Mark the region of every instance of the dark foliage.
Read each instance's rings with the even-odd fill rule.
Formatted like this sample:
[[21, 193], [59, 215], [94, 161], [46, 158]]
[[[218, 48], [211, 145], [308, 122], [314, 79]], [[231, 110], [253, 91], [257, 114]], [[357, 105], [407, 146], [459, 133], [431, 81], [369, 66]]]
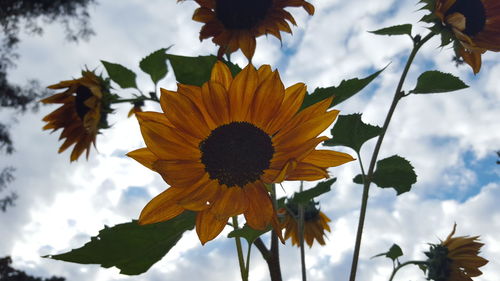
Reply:
[[[21, 113], [29, 109], [36, 110], [38, 105], [37, 100], [46, 95], [47, 91], [42, 89], [37, 82], [33, 80], [22, 86], [11, 84], [8, 79], [8, 69], [15, 66], [15, 61], [18, 57], [16, 49], [20, 40], [20, 32], [25, 30], [28, 34], [41, 35], [43, 30], [40, 24], [58, 22], [65, 28], [66, 38], [70, 41], [77, 41], [81, 39], [86, 39], [94, 33], [89, 26], [89, 15], [87, 11], [88, 5], [96, 2], [93, 0], [0, 0], [0, 109], [12, 109], [14, 113]], [[14, 150], [13, 142], [8, 130], [9, 126], [5, 123], [0, 122], [0, 153], [11, 154]], [[13, 180], [13, 168], [7, 166], [0, 174], [0, 192], [5, 188], [6, 184]], [[12, 206], [17, 197], [15, 192], [0, 199], [0, 210], [5, 211], [8, 206]], [[37, 279], [14, 279], [18, 280], [39, 280]]]
[[12, 259], [8, 256], [0, 259], [0, 281], [65, 281], [66, 278], [53, 276], [54, 277], [46, 278], [34, 277], [27, 274], [23, 271], [15, 269], [16, 268], [11, 267]]
[[[16, 170], [12, 167], [5, 167], [0, 173], [0, 192], [4, 189], [5, 189], [8, 183], [14, 180], [14, 177], [13, 172]], [[4, 212], [6, 211], [7, 207], [15, 205], [14, 204], [14, 202], [17, 198], [17, 194], [12, 192], [11, 194], [4, 197], [4, 198], [0, 199], [0, 210]]]

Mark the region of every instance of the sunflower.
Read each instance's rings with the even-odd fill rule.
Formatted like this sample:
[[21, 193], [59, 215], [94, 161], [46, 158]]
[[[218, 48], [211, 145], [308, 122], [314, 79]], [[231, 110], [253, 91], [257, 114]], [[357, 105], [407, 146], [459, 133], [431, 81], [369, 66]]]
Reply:
[[102, 111], [103, 106], [102, 102], [103, 94], [106, 90], [102, 79], [98, 77], [91, 71], [82, 71], [82, 77], [77, 79], [64, 81], [47, 87], [53, 89], [66, 89], [65, 91], [41, 100], [45, 104], [62, 104], [59, 108], [46, 116], [42, 120], [48, 123], [42, 129], [55, 131], [62, 128], [60, 139], [66, 139], [57, 152], [61, 153], [71, 146], [74, 145], [70, 158], [71, 161], [76, 161], [85, 150], [87, 159], [88, 159], [91, 144], [95, 144], [96, 136], [100, 128], [104, 128], [106, 121], [106, 114]]
[[204, 23], [200, 33], [200, 40], [211, 38], [214, 43], [220, 46], [218, 52], [218, 57], [221, 58], [224, 53], [232, 53], [240, 49], [249, 60], [253, 57], [256, 46], [256, 38], [262, 35], [270, 34], [281, 40], [280, 31], [292, 33], [289, 23], [296, 25], [295, 18], [284, 8], [291, 7], [303, 7], [310, 15], [314, 15], [314, 6], [304, 0], [194, 0], [201, 6], [194, 11], [193, 20]]
[[298, 112], [306, 92], [306, 85], [299, 83], [285, 89], [277, 71], [272, 71], [269, 65], [264, 65], [257, 70], [250, 64], [234, 77], [226, 65], [218, 60], [212, 70], [210, 80], [200, 87], [178, 84], [177, 93], [162, 89], [160, 101], [164, 113], [148, 112], [136, 113], [142, 134], [147, 147], [132, 151], [128, 155], [147, 167], [159, 173], [170, 187], [150, 201], [142, 211], [139, 220], [140, 225], [164, 221], [175, 217], [185, 210], [197, 211], [196, 230], [202, 244], [215, 238], [224, 228], [229, 217], [244, 214], [247, 224], [255, 229], [264, 229], [272, 223], [277, 226], [276, 213], [265, 185], [290, 180], [316, 180], [328, 177], [327, 169], [354, 160], [350, 155], [328, 150], [315, 150], [316, 145], [329, 138], [317, 136], [335, 120], [338, 110], [326, 111], [331, 103], [330, 98]]
[[466, 236], [453, 237], [456, 229], [456, 224], [455, 224], [452, 231], [444, 241], [437, 245], [431, 245], [430, 251], [425, 253], [428, 257], [427, 263], [428, 275], [428, 280], [443, 281], [472, 281], [472, 277], [480, 276], [483, 273], [477, 268], [484, 266], [489, 261], [479, 256], [480, 248], [485, 244], [478, 242], [479, 236], [470, 237]]
[[[331, 230], [328, 224], [331, 220], [322, 212], [317, 208], [315, 202], [311, 201], [304, 209], [304, 240], [310, 248], [315, 240], [321, 245], [325, 245], [324, 237], [326, 231], [330, 232]], [[285, 228], [285, 239], [291, 238], [293, 245], [299, 246], [300, 244], [298, 222], [298, 204], [288, 203], [286, 208], [281, 212], [284, 213], [284, 218], [281, 225], [284, 230]]]
[[435, 14], [446, 27], [450, 28], [456, 40], [455, 49], [457, 56], [461, 57], [466, 63], [470, 65], [474, 73], [478, 73], [481, 67], [481, 55], [488, 50], [497, 52], [500, 51], [500, 2], [496, 0], [436, 0]]

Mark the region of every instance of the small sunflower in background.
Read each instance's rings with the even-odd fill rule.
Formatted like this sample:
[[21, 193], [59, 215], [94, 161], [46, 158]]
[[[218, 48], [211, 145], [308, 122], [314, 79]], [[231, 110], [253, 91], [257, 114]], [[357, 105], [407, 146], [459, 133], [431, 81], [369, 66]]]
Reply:
[[[310, 248], [312, 246], [315, 239], [320, 245], [325, 245], [324, 237], [326, 236], [326, 231], [331, 232], [331, 230], [328, 224], [331, 220], [319, 209], [314, 201], [310, 201], [304, 208], [304, 240]], [[300, 244], [299, 227], [298, 223], [299, 217], [299, 208], [297, 204], [291, 201], [288, 201], [285, 208], [280, 209], [280, 216], [283, 216], [281, 225], [285, 232], [285, 240], [290, 239], [291, 237], [292, 245], [299, 246]]]
[[470, 237], [466, 236], [453, 237], [456, 229], [456, 223], [452, 231], [444, 241], [437, 245], [431, 244], [429, 252], [424, 253], [428, 256], [427, 265], [428, 280], [443, 281], [472, 281], [472, 277], [482, 276], [482, 272], [478, 269], [488, 263], [489, 261], [479, 256], [480, 249], [484, 244], [479, 242], [479, 236]]
[[437, 22], [444, 26], [444, 31], [443, 46], [452, 41], [454, 42], [454, 48], [457, 56], [470, 65], [473, 70], [474, 74], [479, 73], [481, 66], [481, 55], [487, 51], [492, 51], [496, 52], [500, 51], [500, 1], [496, 0], [424, 0], [423, 2], [435, 1], [434, 10], [434, 17], [437, 18]]
[[219, 46], [218, 57], [221, 58], [225, 53], [229, 54], [241, 49], [244, 55], [251, 61], [256, 48], [256, 38], [262, 35], [266, 35], [270, 34], [281, 40], [281, 32], [293, 33], [289, 23], [296, 25], [295, 18], [284, 8], [291, 7], [303, 7], [310, 15], [314, 15], [314, 6], [304, 0], [194, 0], [201, 6], [194, 11], [193, 20], [200, 22], [204, 24], [200, 32], [200, 40], [211, 38], [214, 43]]
[[111, 111], [107, 100], [109, 96], [107, 83], [102, 78], [97, 76], [91, 71], [82, 71], [82, 77], [77, 79], [64, 81], [47, 87], [53, 89], [65, 89], [64, 91], [44, 99], [40, 101], [45, 104], [62, 104], [59, 108], [46, 116], [42, 120], [47, 123], [42, 129], [55, 131], [61, 129], [63, 129], [59, 139], [65, 139], [58, 152], [61, 153], [73, 145], [74, 147], [70, 156], [70, 161], [76, 161], [85, 150], [87, 159], [88, 159], [91, 145], [95, 145], [96, 137], [100, 129], [108, 127], [106, 119], [107, 113]]
[[234, 77], [227, 66], [219, 60], [213, 67], [210, 79], [202, 87], [179, 84], [177, 92], [162, 89], [160, 100], [163, 113], [151, 112], [136, 113], [142, 134], [147, 147], [132, 151], [128, 155], [147, 167], [159, 173], [170, 187], [150, 201], [141, 212], [139, 224], [147, 224], [170, 220], [186, 210], [197, 211], [196, 230], [202, 244], [217, 237], [226, 225], [229, 217], [244, 214], [248, 226], [261, 231], [271, 225], [279, 230], [276, 212], [265, 184], [277, 183], [286, 180], [316, 180], [328, 177], [327, 169], [354, 160], [349, 154], [327, 150], [315, 150], [316, 146], [328, 138], [319, 136], [335, 119], [339, 112], [335, 110], [327, 111], [332, 99], [326, 99], [299, 112], [307, 87], [300, 82], [285, 89], [277, 71], [272, 71], [270, 65], [264, 65], [257, 70], [250, 64]]

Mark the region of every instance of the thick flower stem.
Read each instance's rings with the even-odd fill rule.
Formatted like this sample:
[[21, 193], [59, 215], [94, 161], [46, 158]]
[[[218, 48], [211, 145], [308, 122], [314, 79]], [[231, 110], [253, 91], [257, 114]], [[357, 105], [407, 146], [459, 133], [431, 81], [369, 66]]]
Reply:
[[423, 265], [427, 263], [424, 261], [409, 261], [398, 265], [398, 266], [394, 268], [391, 275], [389, 279], [389, 281], [392, 281], [394, 277], [398, 270], [407, 265], [413, 264], [416, 265]]
[[360, 210], [355, 246], [351, 268], [350, 277], [349, 281], [355, 281], [360, 249], [362, 235], [366, 213], [369, 195], [369, 190], [376, 162], [385, 134], [387, 130], [393, 114], [400, 99], [404, 96], [404, 92], [401, 91], [406, 77], [412, 63], [419, 49], [431, 38], [436, 34], [432, 32], [421, 39], [419, 36], [414, 38], [414, 44], [405, 66], [394, 94], [393, 100], [383, 125], [382, 131], [377, 140], [366, 177], [363, 177], [363, 187], [362, 202]]
[[254, 243], [254, 244], [260, 252], [264, 259], [268, 265], [268, 268], [270, 273], [271, 281], [282, 281], [281, 271], [279, 261], [279, 257], [277, 258], [273, 257], [273, 255], [269, 249], [267, 249], [267, 248], [259, 236]]
[[[239, 237], [235, 237], [236, 246], [238, 255], [238, 258], [241, 275], [242, 281], [248, 281], [248, 271], [246, 268], [242, 249], [241, 238]], [[232, 216], [232, 221], [233, 227], [235, 230], [239, 228], [237, 216]]]

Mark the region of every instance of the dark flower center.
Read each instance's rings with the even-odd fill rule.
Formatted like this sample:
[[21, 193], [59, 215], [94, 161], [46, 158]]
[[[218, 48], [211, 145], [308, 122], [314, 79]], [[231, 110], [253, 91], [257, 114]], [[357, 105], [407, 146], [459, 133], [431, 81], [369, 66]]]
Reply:
[[469, 36], [473, 36], [482, 31], [485, 25], [486, 17], [485, 9], [483, 4], [481, 0], [457, 0], [450, 8], [446, 13], [446, 16], [454, 13], [458, 13], [463, 14], [466, 19], [466, 24], [465, 28], [464, 33]]
[[[313, 201], [311, 201], [306, 205], [304, 207], [304, 221], [312, 221], [318, 219], [320, 210], [315, 206], [318, 204]], [[298, 218], [299, 214], [299, 212], [298, 208], [299, 208], [298, 204], [297, 204], [289, 202], [286, 205], [288, 210], [290, 211], [295, 218]]]
[[89, 107], [85, 105], [85, 101], [92, 96], [92, 93], [89, 88], [81, 85], [76, 89], [76, 93], [75, 106], [76, 112], [82, 121], [83, 120], [85, 115], [86, 114], [90, 111]]
[[233, 122], [214, 129], [208, 137], [201, 142], [199, 146], [202, 154], [201, 161], [205, 166], [205, 168], [211, 179], [217, 179], [220, 185], [224, 184], [230, 187], [236, 186], [243, 187], [244, 185], [258, 180], [265, 170], [269, 168], [274, 152], [274, 148], [270, 137], [264, 131], [249, 123], [245, 122]]
[[450, 266], [452, 261], [448, 257], [448, 250], [446, 246], [440, 245], [431, 245], [429, 252], [425, 252], [425, 254], [428, 258], [426, 262], [427, 264], [427, 270], [428, 280], [441, 281], [447, 281], [451, 271]]
[[215, 7], [216, 16], [227, 29], [249, 29], [255, 27], [259, 22], [265, 18], [268, 11], [272, 5], [272, 0], [216, 0], [216, 9]]

